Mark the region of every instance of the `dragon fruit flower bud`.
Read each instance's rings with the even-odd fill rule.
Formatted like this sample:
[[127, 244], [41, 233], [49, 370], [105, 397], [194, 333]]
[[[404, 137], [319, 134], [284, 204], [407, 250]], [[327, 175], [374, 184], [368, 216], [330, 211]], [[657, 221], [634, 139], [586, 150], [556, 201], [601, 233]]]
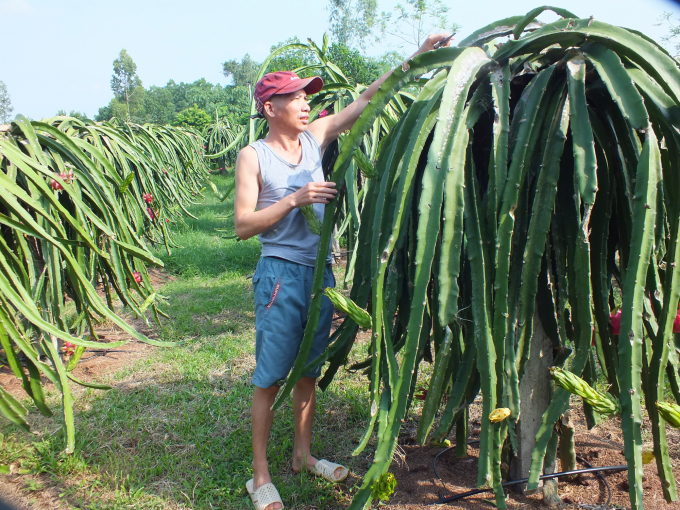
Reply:
[[147, 208], [147, 212], [151, 220], [155, 219], [155, 215], [152, 209], [151, 208]]
[[63, 187], [60, 183], [53, 179], [52, 179], [50, 183], [50, 186], [55, 190], [62, 190], [63, 188]]
[[680, 405], [673, 403], [656, 401], [656, 406], [662, 418], [670, 425], [676, 428], [680, 428]]
[[147, 193], [143, 194], [143, 199], [147, 204], [151, 204], [153, 201], [153, 197], [150, 193]]
[[64, 342], [64, 344], [62, 348], [65, 356], [71, 356], [75, 353], [76, 345], [70, 342]]
[[138, 283], [140, 283], [142, 282], [142, 278], [141, 274], [137, 271], [133, 271], [133, 276], [134, 280]]
[[361, 308], [352, 301], [351, 299], [344, 296], [331, 287], [327, 287], [324, 291], [324, 295], [328, 297], [335, 307], [348, 315], [356, 323], [362, 328], [366, 330], [371, 329], [372, 325], [372, 320], [367, 311]]

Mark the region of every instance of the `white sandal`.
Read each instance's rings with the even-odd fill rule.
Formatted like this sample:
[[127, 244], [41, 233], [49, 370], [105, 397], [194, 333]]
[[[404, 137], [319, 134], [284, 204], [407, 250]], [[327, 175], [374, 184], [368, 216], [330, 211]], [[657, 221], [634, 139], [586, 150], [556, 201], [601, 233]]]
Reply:
[[281, 503], [281, 509], [284, 508], [283, 503], [279, 494], [273, 483], [268, 483], [261, 486], [256, 490], [253, 490], [255, 480], [251, 479], [246, 484], [247, 490], [256, 509], [257, 510], [265, 510], [270, 505], [274, 503]]
[[[322, 477], [330, 482], [340, 482], [346, 479], [349, 473], [349, 470], [343, 466], [323, 459], [318, 461], [310, 471], [317, 476], [321, 476]], [[335, 471], [339, 468], [343, 469], [339, 477], [335, 478]]]

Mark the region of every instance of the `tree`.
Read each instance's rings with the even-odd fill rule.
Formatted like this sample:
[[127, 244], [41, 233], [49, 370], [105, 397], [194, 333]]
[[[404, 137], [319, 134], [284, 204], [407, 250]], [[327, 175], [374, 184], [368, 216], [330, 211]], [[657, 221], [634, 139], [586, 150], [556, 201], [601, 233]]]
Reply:
[[234, 86], [248, 86], [248, 84], [254, 84], [260, 64], [252, 60], [249, 54], [245, 54], [241, 61], [233, 60], [228, 60], [223, 63], [223, 73], [226, 78], [232, 77]]
[[[353, 48], [339, 42], [334, 42], [328, 49], [325, 57], [340, 68], [353, 85], [360, 84], [370, 84], [386, 72], [394, 68], [404, 60], [404, 56], [396, 52], [389, 52], [382, 56], [377, 58], [365, 56], [359, 49]], [[284, 71], [292, 71], [302, 67], [318, 64], [318, 60], [314, 53], [308, 49], [290, 49], [272, 59], [267, 68], [267, 72]], [[301, 42], [296, 36], [285, 41], [272, 46], [270, 50], [272, 52], [286, 45]], [[307, 69], [298, 73], [303, 78], [309, 77], [319, 74], [319, 69]]]
[[[215, 120], [218, 111], [220, 118], [227, 117], [232, 125], [241, 125], [248, 122], [250, 111], [250, 100], [247, 87], [224, 86], [210, 83], [202, 78], [192, 83], [176, 82], [171, 80], [164, 86], [152, 86], [146, 90], [140, 87], [139, 94], [135, 93], [132, 97], [130, 103], [131, 121], [139, 123], [152, 123], [162, 125], [172, 124], [180, 112], [190, 108], [195, 104]], [[115, 117], [121, 120], [127, 120], [126, 102], [114, 97], [108, 105], [100, 108], [94, 120], [103, 121]]]
[[352, 49], [343, 44], [337, 43], [333, 43], [329, 48], [328, 52], [329, 60], [338, 66], [348, 78], [353, 85], [360, 84], [368, 85], [374, 81], [387, 71], [383, 69], [378, 60], [368, 58], [362, 55], [359, 50]]
[[137, 87], [129, 99], [129, 103], [118, 98], [113, 98], [107, 106], [100, 108], [94, 119], [98, 121], [107, 121], [114, 117], [124, 122], [128, 121], [130, 122], [143, 123], [147, 121], [144, 109], [145, 107], [145, 98], [146, 92], [143, 87]]
[[[443, 442], [456, 425], [459, 445], [467, 442], [465, 407], [481, 392], [484, 403], [477, 484], [494, 490], [498, 510], [506, 510], [501, 460], [519, 454], [517, 440], [509, 434], [525, 416], [517, 387], [527, 386], [531, 350], [537, 347], [535, 327], [544, 326], [557, 351], [564, 349], [571, 371], [594, 381], [598, 361], [614, 396], [619, 396], [631, 508], [643, 509], [642, 415], [646, 411], [650, 419], [660, 484], [668, 503], [678, 498], [660, 405], [677, 395], [678, 360], [668, 367], [667, 351], [674, 355], [674, 320], [678, 311], [677, 274], [646, 278], [669, 265], [670, 255], [678, 265], [680, 193], [674, 165], [680, 146], [674, 132], [679, 101], [680, 67], [644, 35], [598, 21], [578, 19], [563, 9], [558, 14], [565, 18], [527, 34], [527, 22], [549, 7], [534, 10], [515, 26], [518, 43], [432, 52], [415, 57], [411, 68], [390, 77], [372, 99], [372, 105], [386, 105], [408, 83], [428, 71], [450, 68], [437, 75], [385, 137], [372, 169], [358, 155], [382, 109], [369, 107], [344, 141], [330, 180], [352, 187], [354, 164], [368, 168], [384, 202], [365, 194], [359, 221], [352, 219], [338, 199], [325, 206], [326, 220], [321, 231], [305, 343], [312, 342], [320, 308], [326, 248], [338, 224], [361, 224], [357, 235], [347, 229], [347, 250], [355, 256], [350, 317], [334, 333], [342, 348], [311, 361], [303, 351], [271, 409], [282, 405], [309, 365], [330, 362], [322, 383], [327, 385], [350, 351], [362, 320], [357, 307], [371, 310], [374, 345], [365, 363], [372, 364], [368, 406], [381, 421], [370, 420], [364, 438], [378, 430], [377, 454], [349, 508], [362, 510], [382, 490], [416, 386], [412, 381], [427, 356], [430, 338], [439, 350], [416, 434], [417, 444], [425, 444], [448, 390], [448, 401], [433, 439]], [[569, 387], [586, 384], [572, 380], [548, 395], [551, 404], [534, 409], [543, 420], [534, 436], [520, 445], [530, 463], [528, 490], [537, 489], [542, 468], [555, 465], [555, 426], [569, 406]], [[613, 400], [599, 397], [585, 411], [592, 425], [594, 414], [618, 408]], [[506, 18], [490, 25], [486, 33], [511, 32]], [[653, 347], [646, 339], [653, 319], [659, 324]], [[516, 72], [521, 66], [537, 70], [526, 76]], [[533, 320], [535, 313], [551, 320]], [[365, 440], [353, 454], [361, 455]]]
[[669, 12], [664, 12], [662, 16], [658, 19], [658, 23], [654, 26], [660, 26], [664, 24], [668, 24], [668, 35], [661, 38], [662, 42], [668, 45], [675, 42], [675, 46], [669, 51], [675, 54], [676, 60], [680, 54], [680, 44], [676, 39], [680, 34], [680, 26], [675, 24], [673, 18], [673, 13]]
[[176, 126], [194, 128], [201, 132], [204, 128], [212, 123], [212, 118], [206, 111], [200, 108], [195, 103], [193, 106], [179, 113], [172, 124]]
[[125, 49], [122, 49], [118, 57], [113, 63], [114, 73], [111, 80], [111, 88], [114, 94], [119, 101], [125, 101], [128, 120], [131, 120], [130, 107], [131, 98], [136, 94], [139, 95], [143, 92], [142, 82], [137, 73], [137, 66]]
[[178, 111], [174, 99], [171, 87], [175, 85], [174, 81], [170, 81], [165, 87], [152, 86], [146, 91], [144, 101], [144, 122], [149, 122], [161, 125], [170, 124], [176, 116]]
[[65, 110], [61, 109], [56, 113], [56, 116], [67, 116], [72, 117], [84, 122], [89, 121], [89, 117], [84, 113], [73, 110], [71, 110], [68, 114]]
[[439, 30], [443, 31], [454, 32], [462, 27], [455, 23], [448, 23], [448, 7], [440, 0], [406, 0], [405, 4], [398, 4], [394, 9], [397, 15], [393, 20], [392, 13], [383, 12], [380, 22], [380, 27], [382, 34], [387, 34], [396, 37], [402, 41], [401, 48], [404, 44], [420, 47], [429, 33]]
[[349, 48], [357, 46], [363, 50], [366, 46], [366, 39], [372, 34], [377, 22], [377, 14], [378, 4], [377, 0], [329, 0], [329, 4], [327, 8], [330, 12], [329, 20], [331, 33], [334, 41]]
[[4, 82], [0, 81], [0, 124], [9, 123], [11, 120], [11, 114], [13, 110], [9, 94], [8, 94], [6, 86]]
[[[293, 71], [301, 67], [318, 63], [311, 51], [304, 49], [292, 49], [278, 55], [271, 60], [266, 72], [285, 71]], [[284, 46], [301, 42], [297, 37], [293, 37], [270, 47], [270, 53]], [[302, 78], [310, 77], [316, 74], [314, 70], [307, 70], [299, 73]]]

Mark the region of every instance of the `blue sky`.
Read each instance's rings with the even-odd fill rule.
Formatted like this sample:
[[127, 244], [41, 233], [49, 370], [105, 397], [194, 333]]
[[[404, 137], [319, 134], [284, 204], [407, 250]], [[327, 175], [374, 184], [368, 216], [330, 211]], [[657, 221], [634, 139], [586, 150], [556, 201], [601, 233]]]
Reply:
[[[98, 0], [0, 0], [0, 22], [3, 44], [0, 53], [0, 80], [5, 82], [16, 113], [21, 113], [37, 119], [54, 115], [59, 109], [81, 111], [92, 116], [111, 99], [110, 81], [113, 61], [124, 47], [137, 63], [139, 75], [145, 86], [164, 85], [170, 80], [192, 82], [202, 77], [213, 83], [227, 83], [222, 73], [221, 62], [248, 54], [256, 60], [265, 58], [272, 45], [294, 36], [304, 40], [308, 37], [320, 42], [328, 26], [327, 1], [277, 0], [241, 1], [175, 0], [118, 0], [114, 2]], [[599, 20], [639, 30], [658, 40], [667, 33], [667, 28], [654, 26], [663, 11], [673, 12], [680, 18], [680, 7], [669, 0], [556, 0], [556, 4], [584, 17], [592, 15]], [[450, 7], [449, 18], [463, 26], [457, 36], [459, 40], [474, 30], [495, 20], [523, 13], [540, 4], [540, 0], [487, 0], [480, 2], [443, 0]], [[397, 43], [387, 38], [369, 49], [369, 54], [381, 54]], [[380, 10], [389, 11], [398, 1], [380, 0]], [[540, 18], [548, 22], [557, 18], [547, 13]]]

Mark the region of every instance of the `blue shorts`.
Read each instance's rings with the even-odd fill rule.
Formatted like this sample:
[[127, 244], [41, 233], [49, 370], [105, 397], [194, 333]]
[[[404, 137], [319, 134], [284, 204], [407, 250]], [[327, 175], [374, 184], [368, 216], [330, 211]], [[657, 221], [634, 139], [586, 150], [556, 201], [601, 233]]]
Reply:
[[[314, 268], [285, 260], [269, 257], [260, 257], [253, 279], [256, 323], [256, 367], [253, 378], [253, 385], [263, 388], [268, 388], [275, 385], [280, 386], [288, 375], [298, 354], [303, 337], [310, 305]], [[319, 324], [307, 362], [313, 361], [324, 352], [328, 344], [334, 307], [328, 298], [323, 296]], [[326, 268], [324, 276], [324, 288], [336, 286], [330, 263]], [[319, 378], [321, 371], [321, 365], [315, 370], [304, 375], [308, 377]]]

